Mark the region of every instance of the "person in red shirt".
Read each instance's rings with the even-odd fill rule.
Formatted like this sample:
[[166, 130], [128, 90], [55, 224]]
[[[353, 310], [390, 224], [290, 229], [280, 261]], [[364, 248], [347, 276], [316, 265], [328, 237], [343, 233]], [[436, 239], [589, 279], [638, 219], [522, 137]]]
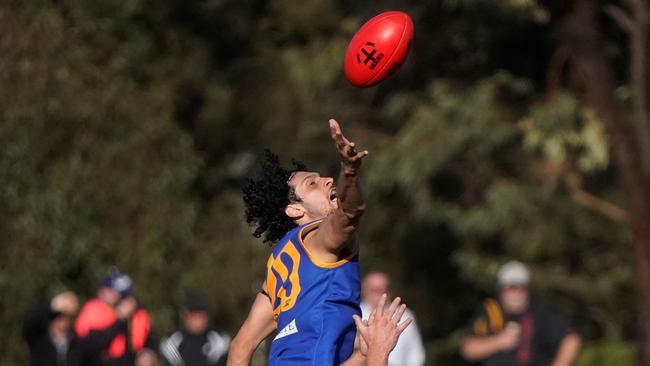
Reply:
[[132, 282], [129, 276], [113, 268], [104, 278], [101, 282], [95, 297], [84, 304], [75, 323], [75, 332], [80, 341], [85, 357], [84, 364], [94, 366], [151, 365], [155, 363], [157, 346], [151, 334], [151, 319], [146, 309], [139, 307], [137, 301], [132, 295]]

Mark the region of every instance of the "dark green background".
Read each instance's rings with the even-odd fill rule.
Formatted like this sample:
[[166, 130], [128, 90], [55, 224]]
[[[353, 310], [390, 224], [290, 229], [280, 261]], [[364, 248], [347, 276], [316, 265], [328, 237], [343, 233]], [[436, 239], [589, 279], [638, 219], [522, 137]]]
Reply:
[[[462, 365], [457, 351], [463, 328], [481, 299], [494, 291], [493, 277], [498, 265], [513, 257], [531, 265], [535, 296], [569, 315], [587, 342], [581, 365], [631, 364], [634, 317], [630, 235], [626, 226], [580, 203], [567, 181], [577, 178], [583, 191], [618, 205], [622, 201], [609, 144], [601, 122], [567, 90], [548, 90], [549, 63], [557, 44], [557, 26], [565, 11], [563, 1], [540, 4], [530, 0], [433, 0], [429, 1], [243, 0], [4, 0], [0, 2], [0, 304], [0, 366], [25, 364], [25, 351], [19, 332], [21, 315], [31, 301], [70, 287], [88, 299], [102, 274], [113, 264], [133, 275], [138, 297], [152, 311], [158, 336], [171, 331], [178, 325], [177, 310], [185, 291], [199, 288], [210, 296], [214, 325], [235, 334], [260, 284], [269, 248], [254, 238], [244, 220], [239, 188], [265, 146], [279, 153], [287, 164], [293, 156], [325, 174], [337, 174], [337, 156], [327, 129], [327, 118], [336, 117], [349, 137], [372, 152], [362, 169], [368, 205], [361, 232], [363, 270], [386, 270], [394, 279], [394, 293], [401, 295], [416, 313], [426, 345], [428, 365]], [[342, 76], [342, 59], [349, 39], [364, 21], [384, 10], [402, 10], [412, 15], [416, 33], [408, 60], [393, 78], [369, 90], [352, 88]], [[619, 98], [629, 99], [627, 50], [624, 34], [603, 14], [607, 53], [619, 79]]]

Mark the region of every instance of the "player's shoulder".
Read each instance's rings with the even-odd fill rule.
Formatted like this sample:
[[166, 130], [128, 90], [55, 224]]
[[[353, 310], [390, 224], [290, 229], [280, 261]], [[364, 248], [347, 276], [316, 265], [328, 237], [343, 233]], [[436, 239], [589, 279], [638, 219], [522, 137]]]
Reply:
[[274, 245], [272, 250], [273, 256], [275, 256], [282, 252], [286, 245], [290, 242], [296, 242], [298, 239], [298, 235], [302, 227], [298, 226], [289, 231]]

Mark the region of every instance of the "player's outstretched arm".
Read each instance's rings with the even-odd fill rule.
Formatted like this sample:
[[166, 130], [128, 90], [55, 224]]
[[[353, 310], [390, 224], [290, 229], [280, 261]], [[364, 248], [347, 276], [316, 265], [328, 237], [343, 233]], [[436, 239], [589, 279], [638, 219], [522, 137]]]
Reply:
[[330, 250], [334, 251], [348, 243], [358, 226], [361, 217], [365, 209], [365, 205], [360, 186], [359, 171], [362, 161], [368, 154], [367, 150], [357, 152], [355, 143], [348, 140], [343, 134], [337, 121], [331, 118], [329, 123], [331, 135], [341, 158], [341, 166], [339, 178], [336, 185], [337, 193], [338, 209], [331, 214], [320, 224], [319, 228], [313, 239]]
[[273, 309], [268, 297], [262, 293], [258, 293], [248, 316], [244, 323], [230, 345], [227, 362], [227, 366], [249, 366], [253, 355], [259, 345], [276, 327], [276, 322], [273, 315]]

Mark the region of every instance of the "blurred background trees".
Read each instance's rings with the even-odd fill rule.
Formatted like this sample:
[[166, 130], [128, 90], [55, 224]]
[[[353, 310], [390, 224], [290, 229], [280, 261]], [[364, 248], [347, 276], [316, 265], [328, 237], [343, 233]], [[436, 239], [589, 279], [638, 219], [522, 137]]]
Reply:
[[[371, 151], [363, 176], [369, 207], [362, 230], [363, 270], [382, 269], [394, 277], [395, 289], [416, 312], [425, 339], [429, 365], [458, 365], [457, 346], [463, 329], [478, 301], [494, 290], [493, 277], [498, 264], [514, 257], [531, 265], [536, 295], [572, 316], [588, 343], [579, 362], [585, 365], [632, 364], [637, 322], [634, 271], [644, 251], [632, 251], [644, 224], [629, 221], [645, 204], [632, 205], [624, 165], [612, 121], [592, 96], [595, 91], [609, 92], [620, 119], [633, 122], [638, 114], [638, 77], [620, 10], [629, 12], [626, 1], [574, 1], [591, 7], [592, 26], [597, 26], [598, 56], [609, 74], [607, 89], [576, 67], [585, 55], [576, 44], [573, 2], [518, 0], [357, 1], [219, 0], [183, 1], [115, 0], [6, 0], [0, 3], [0, 221], [1, 365], [19, 365], [25, 360], [18, 327], [23, 310], [32, 300], [68, 287], [90, 297], [100, 276], [114, 263], [134, 277], [138, 297], [153, 313], [157, 334], [169, 331], [178, 321], [177, 310], [185, 290], [202, 289], [210, 295], [216, 325], [233, 333], [237, 329], [260, 282], [269, 248], [253, 238], [244, 221], [239, 189], [260, 151], [267, 146], [286, 159], [301, 159], [314, 169], [334, 174], [338, 165], [328, 134], [326, 119], [336, 117], [349, 135]], [[349, 87], [341, 71], [346, 44], [361, 23], [380, 11], [400, 9], [412, 15], [416, 30], [411, 56], [394, 78], [368, 91]], [[630, 154], [641, 164], [641, 146], [632, 145]]]

